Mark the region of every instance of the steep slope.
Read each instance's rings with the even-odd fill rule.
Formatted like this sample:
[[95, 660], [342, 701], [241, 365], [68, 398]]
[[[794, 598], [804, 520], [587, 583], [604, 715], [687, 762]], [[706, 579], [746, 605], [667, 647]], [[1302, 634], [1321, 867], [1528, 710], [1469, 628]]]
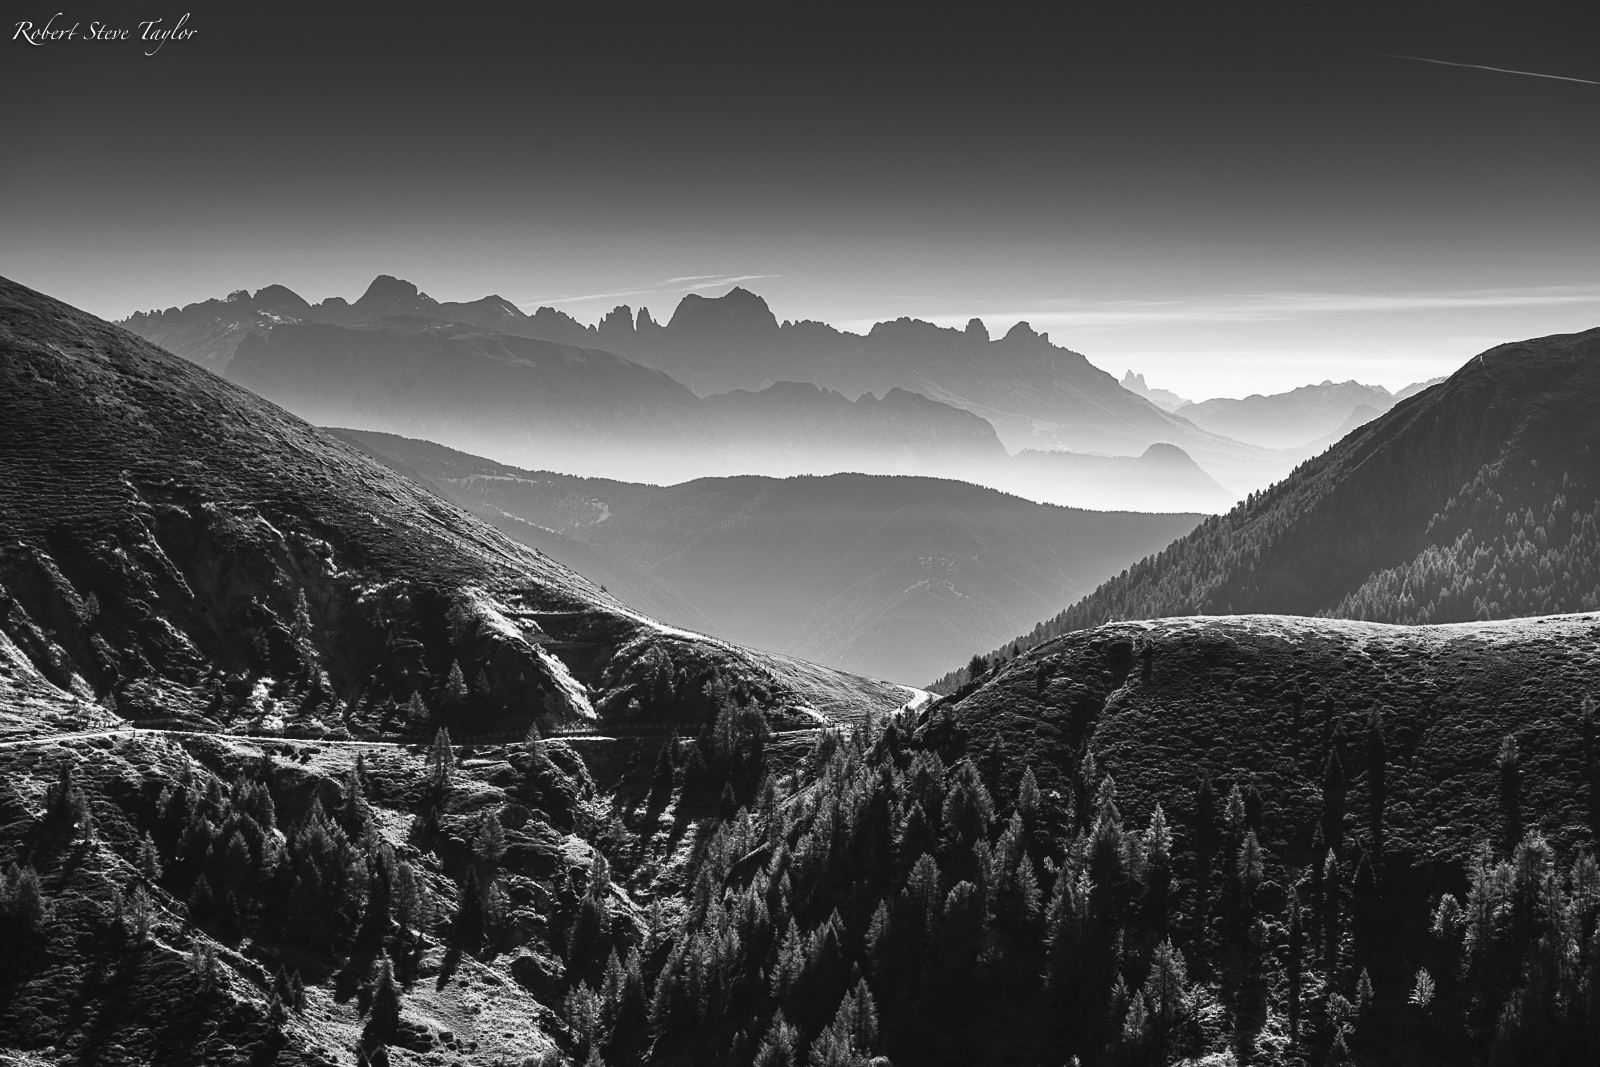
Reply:
[[1362, 407], [1372, 411], [1363, 422], [1388, 410], [1397, 400], [1380, 386], [1369, 386], [1353, 381], [1338, 383], [1328, 381], [1273, 395], [1254, 394], [1241, 400], [1218, 398], [1181, 406], [1173, 410], [1202, 429], [1267, 448], [1292, 450], [1309, 444], [1342, 428], [1348, 430], [1352, 419]]
[[[126, 715], [320, 731], [405, 726], [392, 712], [418, 692], [443, 721], [470, 730], [592, 720], [597, 712], [631, 707], [639, 660], [704, 679], [725, 672], [729, 686], [748, 670], [771, 709], [831, 706], [853, 687], [868, 702], [891, 691], [658, 627], [560, 565], [508, 539], [362, 454], [252, 395], [119, 330], [12, 282], [0, 283], [0, 517], [8, 536], [0, 558], [0, 620], [11, 641], [53, 685], [81, 699], [113, 704]], [[693, 718], [698, 709], [661, 707], [654, 714]]]
[[1596, 449], [1600, 444], [1600, 335], [1600, 329], [1497, 346], [1475, 358], [1447, 381], [1411, 397], [1296, 469], [1291, 476], [1145, 560], [1018, 640], [1024, 645], [1113, 619], [1267, 611], [1298, 614], [1340, 612], [1382, 619], [1438, 622], [1591, 609], [1600, 597], [1600, 548], [1595, 539]]
[[972, 634], [1010, 634], [1016, 620], [1074, 588], [1083, 588], [1199, 522], [1200, 515], [1095, 513], [1041, 505], [968, 484], [936, 479], [841, 475], [822, 478], [709, 478], [663, 488], [517, 470], [425, 442], [355, 431], [334, 431], [400, 469], [411, 471], [447, 498], [580, 570], [627, 600], [660, 594], [638, 589], [644, 575], [705, 617], [711, 632], [746, 643], [917, 685], [970, 643]]

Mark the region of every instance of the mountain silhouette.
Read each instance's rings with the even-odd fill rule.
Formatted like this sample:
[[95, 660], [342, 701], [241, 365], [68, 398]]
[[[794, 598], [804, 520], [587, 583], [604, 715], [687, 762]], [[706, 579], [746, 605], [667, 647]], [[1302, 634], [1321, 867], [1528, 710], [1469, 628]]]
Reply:
[[[809, 383], [846, 396], [883, 395], [896, 388], [972, 412], [990, 423], [1008, 451], [1035, 449], [1137, 456], [1158, 441], [1177, 444], [1228, 486], [1262, 485], [1288, 471], [1294, 458], [1205, 430], [1122, 387], [1115, 378], [1021, 322], [996, 339], [977, 319], [960, 331], [909, 318], [878, 323], [864, 336], [812, 321], [778, 321], [763, 298], [739, 286], [718, 297], [687, 294], [663, 326], [642, 309], [618, 306], [596, 326], [584, 326], [552, 307], [528, 315], [497, 296], [467, 303], [440, 303], [407, 282], [381, 275], [353, 305], [337, 297], [313, 305], [296, 321], [348, 326], [377, 324], [398, 314], [458, 322], [502, 333], [606, 351], [663, 371], [701, 397], [737, 391], [759, 392], [779, 382]], [[239, 292], [233, 298], [131, 316], [125, 326], [211, 369], [222, 370], [245, 335], [270, 332], [287, 317], [262, 305], [261, 297]], [[277, 286], [270, 302], [282, 305]]]

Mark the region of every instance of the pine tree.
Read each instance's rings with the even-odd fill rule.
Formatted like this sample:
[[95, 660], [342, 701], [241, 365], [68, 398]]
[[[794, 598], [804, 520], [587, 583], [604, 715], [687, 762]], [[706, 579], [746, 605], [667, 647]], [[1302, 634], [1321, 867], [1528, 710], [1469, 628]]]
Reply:
[[406, 717], [409, 724], [416, 729], [423, 729], [432, 724], [432, 713], [424, 701], [419, 691], [414, 691], [408, 703]]
[[492, 868], [497, 866], [506, 849], [505, 834], [497, 814], [491, 810], [481, 818], [473, 840], [474, 852], [483, 863]]
[[148, 892], [143, 883], [135, 883], [127, 895], [127, 901], [123, 910], [124, 932], [135, 949], [141, 948], [149, 941], [154, 917], [154, 906]]
[[1141, 999], [1148, 1003], [1150, 1015], [1150, 1032], [1155, 1048], [1154, 1063], [1167, 1063], [1169, 1053], [1177, 1051], [1179, 1029], [1188, 1019], [1192, 1011], [1192, 997], [1189, 988], [1184, 958], [1168, 938], [1158, 944], [1152, 956]]
[[447, 728], [441, 726], [437, 731], [426, 762], [426, 775], [429, 789], [435, 806], [442, 806], [450, 791], [455, 765], [455, 757]]
[[368, 784], [365, 770], [364, 753], [358, 753], [357, 760], [350, 768], [343, 783], [343, 807], [341, 821], [347, 833], [354, 838], [362, 838], [369, 832], [372, 818], [370, 802], [367, 797]]
[[189, 968], [191, 975], [195, 978], [198, 991], [202, 996], [207, 995], [214, 991], [220, 983], [221, 973], [214, 946], [203, 938], [195, 937], [192, 942], [189, 958]]
[[766, 1036], [755, 1057], [753, 1067], [799, 1067], [798, 1052], [799, 1035], [797, 1030], [788, 1024], [780, 1007], [776, 1013]]
[[584, 982], [578, 982], [567, 994], [563, 1007], [567, 1023], [571, 1027], [580, 1055], [585, 1055], [598, 1048], [602, 1030], [602, 1013], [600, 999], [592, 988]]
[[142, 878], [150, 885], [155, 885], [161, 880], [163, 870], [158, 851], [150, 834], [147, 832], [141, 836], [136, 866]]
[[402, 994], [398, 984], [395, 980], [391, 961], [386, 953], [380, 956], [369, 1017], [363, 1034], [369, 1045], [390, 1044], [398, 1034], [402, 1003]]
[[458, 660], [453, 661], [448, 673], [443, 692], [443, 705], [447, 710], [458, 713], [466, 708], [469, 693], [462, 669]]

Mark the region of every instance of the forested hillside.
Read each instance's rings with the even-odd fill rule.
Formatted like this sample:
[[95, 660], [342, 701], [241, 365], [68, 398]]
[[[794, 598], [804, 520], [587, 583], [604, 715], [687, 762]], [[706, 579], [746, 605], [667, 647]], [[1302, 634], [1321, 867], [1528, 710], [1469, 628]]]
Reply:
[[[1441, 385], [1401, 402], [1272, 486], [1137, 564], [1014, 642], [1021, 649], [1060, 634], [1117, 619], [1254, 612], [1321, 614], [1400, 622], [1446, 622], [1589, 610], [1600, 601], [1595, 524], [1600, 448], [1600, 333], [1599, 329], [1503, 345], [1482, 354]], [[939, 682], [947, 690], [968, 680], [966, 667]]]

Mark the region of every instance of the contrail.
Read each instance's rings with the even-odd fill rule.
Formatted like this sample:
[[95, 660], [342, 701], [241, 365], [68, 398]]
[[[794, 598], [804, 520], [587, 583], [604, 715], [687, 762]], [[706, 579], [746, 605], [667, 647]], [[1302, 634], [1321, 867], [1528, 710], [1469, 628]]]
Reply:
[[1429, 58], [1369, 51], [1371, 55], [1435, 64], [1519, 75], [1591, 85], [1600, 85], [1600, 81], [1504, 68], [1482, 65], [1447, 61]]

